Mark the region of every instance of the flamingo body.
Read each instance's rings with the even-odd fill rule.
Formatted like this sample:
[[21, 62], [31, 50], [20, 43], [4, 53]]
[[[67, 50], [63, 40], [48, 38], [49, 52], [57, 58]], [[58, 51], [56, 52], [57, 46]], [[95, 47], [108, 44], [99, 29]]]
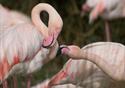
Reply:
[[[84, 87], [91, 88], [105, 88], [116, 87], [114, 88], [124, 87], [124, 81], [123, 83], [120, 81], [118, 80], [124, 80], [124, 60], [124, 56], [125, 46], [121, 45], [123, 44], [108, 42], [99, 42], [95, 43], [89, 44], [84, 47], [81, 49], [78, 47], [73, 45], [71, 46], [65, 47], [62, 49], [62, 53], [67, 55], [71, 58], [58, 73], [54, 76], [53, 76], [48, 85], [50, 86], [66, 84], [70, 83]], [[98, 57], [98, 59], [94, 59]], [[114, 81], [115, 79], [117, 81]], [[71, 60], [74, 59], [76, 60]], [[113, 78], [114, 80], [112, 80]], [[82, 59], [84, 60], [81, 60]], [[99, 59], [101, 60], [98, 60]], [[90, 61], [87, 61], [88, 60]], [[119, 79], [120, 78], [122, 79]]]
[[90, 88], [92, 87], [95, 88], [108, 88], [110, 83], [111, 83], [112, 80], [106, 76], [106, 74], [99, 69], [96, 65], [89, 61], [83, 60], [74, 60], [70, 59], [64, 66], [63, 69], [54, 76], [52, 78], [50, 82], [50, 85], [59, 85], [71, 83], [75, 85], [80, 85], [78, 86]]
[[[33, 23], [29, 21], [30, 22], [26, 21], [22, 22], [20, 21], [19, 24], [13, 24], [15, 25], [8, 27], [4, 28], [4, 26], [2, 31], [0, 31], [0, 45], [1, 43], [0, 50], [0, 63], [1, 61], [0, 70], [0, 80], [2, 81], [8, 78], [10, 75], [23, 73], [24, 74], [28, 74], [38, 70], [39, 69], [40, 69], [43, 64], [52, 59], [56, 56], [56, 53], [58, 49], [58, 43], [56, 40], [61, 30], [62, 25], [62, 20], [54, 8], [48, 4], [42, 3], [40, 3], [40, 4], [33, 8], [32, 17]], [[45, 37], [50, 37], [48, 36], [50, 35], [46, 36], [49, 32], [48, 29], [42, 22], [39, 18], [38, 16], [43, 9], [44, 10], [50, 11], [49, 14], [50, 18], [53, 18], [50, 16], [55, 16], [61, 20], [58, 20], [58, 24], [60, 23], [61, 25], [53, 25], [60, 28], [57, 29], [50, 25], [52, 25], [56, 23], [51, 23], [52, 22], [50, 21], [54, 22], [53, 19], [48, 21], [52, 24], [49, 24], [48, 28], [53, 27], [51, 30], [51, 35], [52, 33], [54, 37], [56, 34], [56, 37], [52, 38], [55, 40], [51, 43], [50, 41], [50, 46], [53, 42], [53, 44], [51, 47], [43, 48], [42, 45]], [[20, 20], [18, 18], [19, 17], [22, 15], [18, 15], [16, 20]], [[51, 10], [49, 10], [47, 9], [52, 9], [54, 15], [52, 14]], [[35, 16], [37, 13], [37, 18], [34, 18]], [[37, 11], [35, 14], [33, 11]], [[42, 8], [42, 10], [41, 10], [40, 8]], [[56, 13], [56, 14], [54, 13], [55, 11]], [[54, 30], [54, 34], [53, 32]], [[36, 64], [37, 62], [37, 66]], [[46, 8], [47, 7], [49, 8]], [[35, 25], [36, 24], [38, 25]], [[32, 68], [33, 67], [35, 68]]]
[[83, 11], [86, 11], [86, 7], [90, 9], [91, 10], [87, 10], [92, 12], [90, 12], [89, 21], [90, 23], [94, 21], [94, 20], [98, 18], [98, 16], [100, 16], [104, 19], [107, 20], [111, 20], [119, 18], [121, 18], [125, 17], [125, 5], [124, 7], [125, 1], [123, 0], [93, 0], [95, 1], [91, 0], [87, 0], [85, 4], [83, 6]]
[[93, 43], [86, 46], [81, 49], [77, 46], [70, 46], [69, 45], [68, 50], [65, 48], [61, 51], [65, 54], [69, 56], [73, 59], [83, 59], [88, 60], [94, 63], [100, 67], [100, 69], [101, 69], [108, 75], [113, 79], [119, 81], [124, 81], [125, 79], [125, 71], [124, 73], [125, 65], [125, 55], [124, 57], [125, 50], [125, 46], [119, 43], [107, 42], [96, 42], [98, 43]]
[[26, 22], [30, 22], [30, 18], [22, 13], [17, 11], [11, 10], [10, 10], [7, 8], [1, 5], [0, 6], [0, 20], [1, 18], [0, 25], [0, 30], [4, 29], [17, 24]]
[[[1, 80], [5, 78], [3, 77], [6, 76], [9, 71], [13, 66], [13, 65], [24, 62], [24, 61], [28, 61], [28, 60], [30, 61], [32, 57], [34, 57], [36, 53], [40, 50], [42, 41], [42, 37], [40, 33], [36, 30], [35, 29], [32, 25], [26, 24], [21, 24], [17, 26], [19, 28], [16, 28], [16, 26], [11, 29], [10, 28], [6, 30], [4, 34], [0, 40], [1, 40], [1, 45], [0, 54], [1, 52], [0, 59], [1, 63], [5, 63], [4, 62], [5, 59], [7, 64], [8, 62], [8, 66], [1, 65], [1, 78], [0, 78]], [[2, 74], [2, 71], [3, 73], [5, 69], [6, 70], [5, 73]], [[26, 27], [23, 26], [26, 25]], [[24, 36], [27, 35], [27, 37]], [[26, 28], [28, 27], [29, 29]], [[14, 42], [13, 40], [14, 38]], [[32, 47], [29, 47], [30, 46]]]

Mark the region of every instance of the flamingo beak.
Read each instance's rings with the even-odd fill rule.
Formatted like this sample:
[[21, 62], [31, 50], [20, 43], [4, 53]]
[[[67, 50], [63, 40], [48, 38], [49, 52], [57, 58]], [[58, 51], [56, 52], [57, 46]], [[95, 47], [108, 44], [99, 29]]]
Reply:
[[86, 4], [85, 3], [82, 7], [82, 10], [86, 12], [88, 12], [92, 9]]
[[50, 36], [49, 36], [43, 40], [42, 47], [44, 48], [48, 48], [52, 46], [53, 46], [54, 40], [54, 35]]
[[82, 18], [87, 12], [90, 12], [91, 8], [86, 4], [85, 3], [82, 7], [82, 11], [81, 14]]
[[57, 56], [58, 56], [64, 53], [65, 51], [65, 54], [67, 50], [69, 50], [67, 46], [65, 45], [60, 45], [60, 46], [57, 52]]
[[[50, 30], [49, 36], [47, 37], [45, 37], [44, 41], [43, 39], [42, 47], [47, 48], [52, 47], [55, 43], [57, 40], [58, 36], [61, 31], [62, 30], [58, 29], [57, 30], [53, 32], [54, 31], [51, 32]], [[50, 29], [52, 30], [54, 29]]]

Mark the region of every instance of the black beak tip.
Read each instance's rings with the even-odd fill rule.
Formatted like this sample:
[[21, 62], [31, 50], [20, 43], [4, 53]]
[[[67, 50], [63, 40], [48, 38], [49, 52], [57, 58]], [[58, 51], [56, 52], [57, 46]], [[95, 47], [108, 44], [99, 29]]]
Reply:
[[62, 49], [68, 47], [66, 45], [63, 45], [59, 46], [57, 53], [57, 56], [61, 55], [62, 52], [61, 51]]
[[52, 46], [54, 42], [54, 35], [53, 38], [50, 44], [45, 46], [42, 44], [43, 49], [44, 48], [48, 48]]
[[43, 48], [49, 48], [50, 46], [51, 45], [46, 46], [42, 45]]

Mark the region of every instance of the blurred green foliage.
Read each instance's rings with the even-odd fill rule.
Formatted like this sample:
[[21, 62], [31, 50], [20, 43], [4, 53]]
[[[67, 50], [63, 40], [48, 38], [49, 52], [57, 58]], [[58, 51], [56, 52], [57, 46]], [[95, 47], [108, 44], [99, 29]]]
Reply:
[[[102, 19], [98, 19], [94, 24], [88, 24], [88, 13], [85, 17], [81, 17], [80, 13], [81, 11], [81, 7], [85, 0], [0, 0], [0, 3], [5, 6], [11, 9], [17, 10], [22, 12], [30, 16], [31, 11], [33, 7], [37, 4], [41, 2], [45, 2], [50, 4], [58, 11], [61, 16], [63, 20], [64, 24], [62, 31], [58, 39], [59, 43], [62, 44], [73, 44], [78, 45], [81, 47], [82, 47], [87, 44], [93, 42], [101, 41], [105, 41], [105, 40], [104, 21]], [[44, 66], [41, 70], [36, 73], [33, 74], [32, 81], [32, 85], [34, 85], [43, 80], [50, 77], [60, 70], [64, 64], [68, 59], [66, 57], [58, 56], [53, 60], [45, 65]], [[125, 44], [125, 38], [124, 40], [125, 34], [125, 20], [123, 19], [117, 19], [119, 20], [110, 21], [110, 27], [112, 35], [112, 41], [115, 42], [119, 42], [123, 44]], [[18, 77], [18, 82], [19, 88], [26, 87], [26, 85], [27, 77]], [[10, 77], [9, 81], [9, 85], [13, 88], [12, 85], [12, 80]]]

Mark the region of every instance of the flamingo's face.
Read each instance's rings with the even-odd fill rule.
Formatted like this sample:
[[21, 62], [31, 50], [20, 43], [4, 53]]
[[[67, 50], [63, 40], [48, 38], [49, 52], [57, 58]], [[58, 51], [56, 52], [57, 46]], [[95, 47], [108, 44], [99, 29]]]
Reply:
[[[45, 48], [53, 46], [57, 40], [58, 36], [60, 33], [62, 29], [63, 24], [62, 19], [59, 23], [57, 22], [56, 24], [52, 24], [49, 26], [48, 37], [47, 37], [43, 40], [43, 44], [42, 44], [44, 48], [45, 46]], [[50, 23], [49, 22], [49, 24], [50, 24]]]
[[52, 35], [54, 34], [50, 35], [44, 38], [43, 40], [42, 47], [47, 48], [51, 47], [52, 45], [53, 47], [54, 42], [55, 38], [54, 40], [54, 35]]
[[87, 0], [86, 4], [91, 8], [93, 8], [101, 1], [99, 0]]
[[96, 8], [96, 6], [99, 2], [101, 0], [87, 0], [85, 4], [83, 4], [82, 9], [84, 12], [90, 12], [95, 6]]
[[75, 45], [65, 46], [67, 45], [62, 45], [60, 46], [61, 48], [61, 53], [64, 55], [66, 55], [71, 58], [75, 59], [79, 59], [80, 58], [82, 53], [81, 54], [81, 50], [80, 47], [79, 47]]
[[44, 48], [48, 48], [54, 46], [57, 40], [57, 38], [59, 34], [60, 33], [54, 32], [49, 32], [49, 36], [44, 38], [42, 45]]

